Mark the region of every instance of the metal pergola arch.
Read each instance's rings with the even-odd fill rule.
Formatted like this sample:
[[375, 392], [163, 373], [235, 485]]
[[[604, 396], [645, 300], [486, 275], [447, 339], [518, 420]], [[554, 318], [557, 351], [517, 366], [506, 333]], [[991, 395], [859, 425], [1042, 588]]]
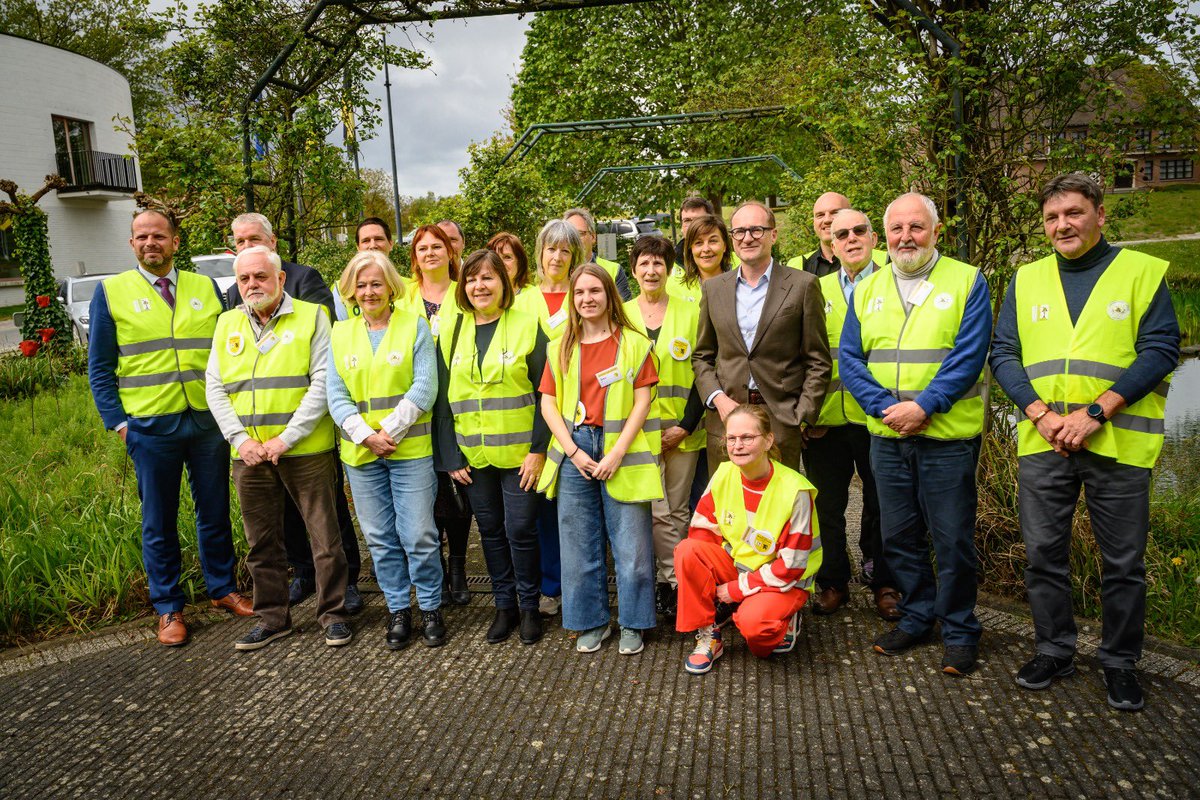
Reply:
[[630, 165], [613, 167], [605, 167], [598, 170], [574, 199], [576, 205], [582, 204], [583, 201], [607, 175], [614, 174], [647, 171], [661, 171], [718, 166], [725, 166], [770, 161], [776, 164], [798, 181], [803, 180], [802, 176], [775, 154], [764, 154], [760, 155], [657, 164]]

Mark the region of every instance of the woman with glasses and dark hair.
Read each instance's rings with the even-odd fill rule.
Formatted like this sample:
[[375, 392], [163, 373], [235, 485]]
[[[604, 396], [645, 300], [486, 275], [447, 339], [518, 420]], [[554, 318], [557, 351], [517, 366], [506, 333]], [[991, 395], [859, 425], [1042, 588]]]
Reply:
[[550, 453], [537, 490], [557, 498], [562, 562], [564, 627], [579, 632], [575, 648], [582, 653], [596, 652], [609, 634], [610, 611], [607, 592], [606, 541], [612, 552], [616, 570], [620, 632], [619, 653], [632, 655], [643, 650], [642, 631], [656, 627], [650, 501], [662, 498], [662, 488], [652, 444], [644, 428], [652, 411], [653, 395], [658, 378], [651, 342], [633, 328], [626, 315], [615, 283], [604, 267], [584, 263], [571, 277], [566, 331], [549, 346], [546, 369], [541, 380], [541, 412], [553, 435]]
[[721, 625], [731, 617], [752, 653], [760, 658], [793, 650], [799, 629], [801, 610], [807, 601], [821, 561], [820, 536], [814, 507], [815, 489], [803, 475], [779, 463], [770, 417], [762, 405], [741, 404], [732, 410], [725, 420], [725, 444], [729, 459], [717, 468], [694, 514], [688, 536], [675, 549], [675, 568], [680, 586], [676, 628], [681, 632], [695, 631], [696, 647], [685, 663], [685, 671], [694, 674], [707, 673], [723, 652]]
[[513, 309], [513, 290], [502, 258], [490, 249], [473, 251], [465, 260], [456, 291], [457, 304], [465, 310], [441, 336], [440, 348], [449, 379], [439, 387], [439, 408], [450, 412], [455, 441], [439, 440], [442, 462], [452, 467], [450, 477], [463, 486], [474, 510], [497, 611], [485, 639], [490, 644], [502, 642], [518, 629], [522, 644], [534, 644], [544, 635], [538, 607], [541, 581], [536, 524], [538, 495], [534, 493], [544, 465], [549, 432], [537, 411], [538, 396], [534, 386], [544, 369], [547, 339], [535, 316]]
[[692, 299], [698, 303], [701, 296], [701, 286], [704, 282], [725, 272], [735, 266], [735, 259], [731, 237], [724, 222], [719, 216], [709, 215], [691, 221], [683, 242], [683, 263], [673, 267], [666, 290], [673, 295]]

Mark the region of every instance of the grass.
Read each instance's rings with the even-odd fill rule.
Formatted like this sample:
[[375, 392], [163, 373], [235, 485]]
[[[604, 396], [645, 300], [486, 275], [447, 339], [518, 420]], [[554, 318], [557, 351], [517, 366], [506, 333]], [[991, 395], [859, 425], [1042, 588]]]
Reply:
[[[0, 402], [0, 450], [7, 456], [0, 470], [0, 643], [9, 645], [72, 630], [84, 630], [150, 613], [141, 555], [141, 518], [134, 471], [117, 436], [104, 430], [93, 405], [85, 377], [75, 376], [60, 390], [57, 400], [45, 392], [31, 399]], [[184, 491], [179, 534], [183, 551], [182, 588], [190, 600], [201, 596], [204, 588], [196, 550], [194, 520], [189, 492]], [[242, 556], [246, 552], [235, 498], [235, 542]]]
[[1111, 212], [1123, 202], [1145, 199], [1146, 205], [1133, 216], [1120, 222], [1121, 238], [1130, 240], [1163, 238], [1200, 231], [1200, 186], [1179, 186], [1130, 195], [1109, 195], [1105, 202]]
[[0, 322], [6, 322], [11, 320], [14, 314], [24, 310], [24, 303], [20, 304], [4, 306], [0, 306]]

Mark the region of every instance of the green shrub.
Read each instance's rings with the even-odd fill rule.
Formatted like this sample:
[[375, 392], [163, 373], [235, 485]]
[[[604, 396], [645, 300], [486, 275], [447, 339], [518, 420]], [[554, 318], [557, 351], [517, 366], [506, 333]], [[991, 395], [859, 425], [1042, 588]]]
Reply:
[[46, 391], [53, 391], [66, 384], [68, 377], [87, 373], [87, 350], [81, 347], [72, 346], [56, 354], [47, 354], [45, 350], [40, 350], [36, 356], [26, 357], [16, 352], [0, 355], [0, 400], [18, 400]]

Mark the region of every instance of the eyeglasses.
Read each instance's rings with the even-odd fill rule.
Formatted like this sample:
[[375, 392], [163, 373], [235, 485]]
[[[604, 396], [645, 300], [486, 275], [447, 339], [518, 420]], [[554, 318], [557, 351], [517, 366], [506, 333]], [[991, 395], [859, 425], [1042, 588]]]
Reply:
[[762, 434], [751, 434], [753, 435], [737, 436], [725, 436], [725, 444], [730, 447], [736, 446], [740, 444], [749, 445], [759, 438], [763, 436]]
[[737, 241], [742, 241], [748, 237], [753, 240], [758, 240], [762, 238], [766, 231], [775, 229], [771, 227], [754, 226], [750, 227], [735, 228], [730, 231], [732, 238]]
[[847, 239], [851, 232], [857, 237], [861, 238], [871, 231], [869, 224], [860, 224], [848, 229], [840, 229], [832, 232], [832, 237], [840, 242]]

